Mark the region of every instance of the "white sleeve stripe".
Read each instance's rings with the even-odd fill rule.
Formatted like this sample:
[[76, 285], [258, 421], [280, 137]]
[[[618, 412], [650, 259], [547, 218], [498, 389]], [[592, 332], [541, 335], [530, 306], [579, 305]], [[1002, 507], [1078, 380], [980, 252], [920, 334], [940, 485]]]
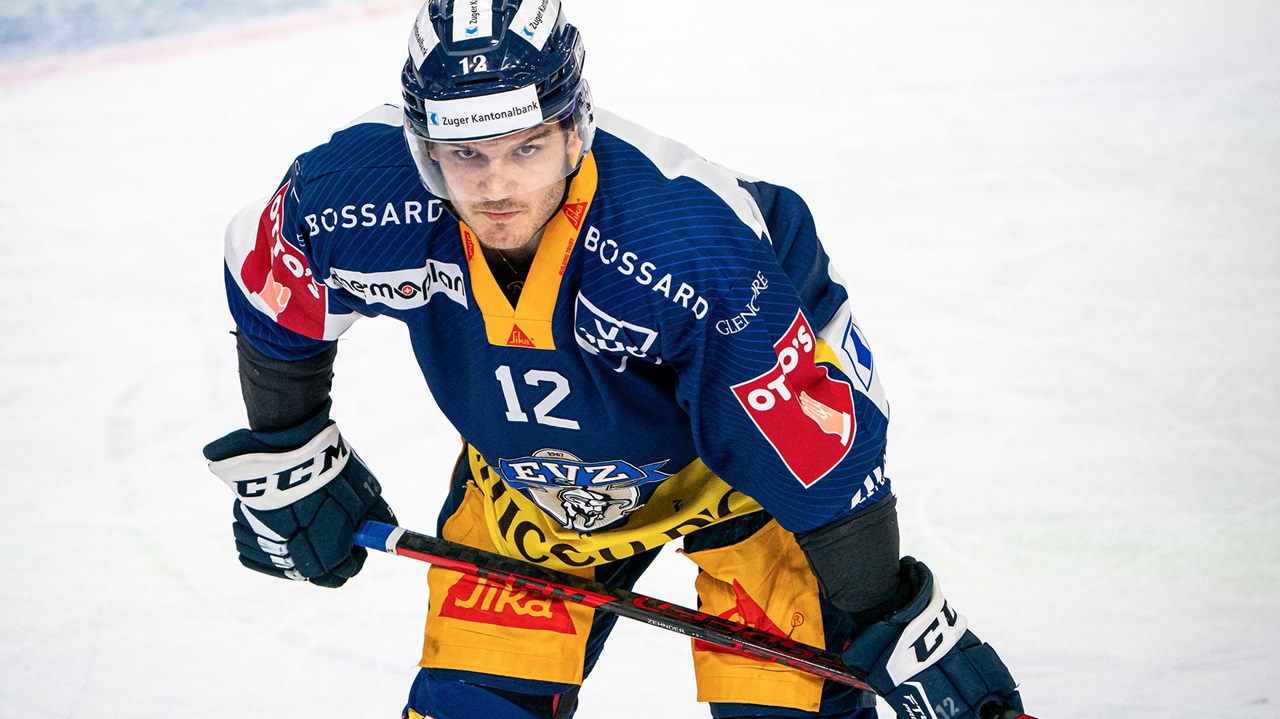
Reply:
[[739, 184], [739, 180], [754, 181], [754, 179], [707, 160], [686, 146], [659, 135], [604, 110], [596, 108], [598, 126], [635, 147], [668, 178], [688, 177], [699, 182], [715, 193], [737, 216], [741, 222], [752, 230], [758, 237], [769, 239], [767, 227], [760, 209], [752, 196]]

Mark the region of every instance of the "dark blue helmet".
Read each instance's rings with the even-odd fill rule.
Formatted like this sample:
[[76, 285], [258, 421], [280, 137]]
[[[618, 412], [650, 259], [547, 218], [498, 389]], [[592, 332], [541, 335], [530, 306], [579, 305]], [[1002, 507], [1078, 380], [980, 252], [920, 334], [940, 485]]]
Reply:
[[428, 0], [417, 16], [409, 44], [409, 57], [402, 74], [406, 138], [425, 185], [436, 196], [452, 198], [437, 158], [445, 146], [489, 141], [545, 125], [558, 126], [570, 140], [561, 178], [574, 172], [590, 149], [595, 130], [590, 91], [582, 73], [586, 53], [578, 30], [565, 19], [559, 0]]
[[581, 35], [564, 17], [558, 0], [431, 0], [422, 7], [410, 37], [410, 57], [403, 68], [404, 111], [415, 132], [432, 140], [442, 128], [446, 139], [493, 137], [487, 128], [444, 128], [430, 117], [436, 103], [472, 100], [533, 87], [542, 115], [523, 119], [539, 122], [558, 119], [570, 111], [582, 87], [582, 64], [585, 58]]

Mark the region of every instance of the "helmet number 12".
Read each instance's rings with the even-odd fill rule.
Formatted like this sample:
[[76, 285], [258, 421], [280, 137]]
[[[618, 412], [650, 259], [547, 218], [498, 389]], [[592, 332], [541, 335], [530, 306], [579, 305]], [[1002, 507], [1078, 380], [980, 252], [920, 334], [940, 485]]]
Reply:
[[[552, 416], [552, 412], [571, 392], [568, 380], [557, 372], [541, 370], [530, 370], [523, 375], [524, 383], [533, 388], [541, 384], [553, 384], [552, 390], [534, 406], [533, 412], [536, 423], [559, 428], [576, 430], [580, 429], [579, 423], [575, 420]], [[494, 373], [501, 386], [506, 406], [506, 420], [513, 422], [529, 422], [528, 417], [522, 408], [510, 367], [502, 364]]]
[[488, 72], [487, 61], [487, 56], [483, 55], [478, 55], [469, 58], [464, 57], [459, 61], [461, 66], [462, 74], [469, 74], [479, 72]]

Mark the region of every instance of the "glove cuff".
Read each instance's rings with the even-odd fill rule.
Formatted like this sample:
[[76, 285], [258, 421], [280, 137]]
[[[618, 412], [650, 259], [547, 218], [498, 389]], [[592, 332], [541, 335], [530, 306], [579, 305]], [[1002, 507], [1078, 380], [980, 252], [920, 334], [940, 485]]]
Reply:
[[950, 608], [927, 566], [911, 557], [901, 559], [900, 577], [911, 589], [911, 600], [906, 606], [885, 619], [870, 626], [857, 637], [844, 655], [845, 662], [866, 671], [872, 686], [885, 693], [934, 664], [960, 642], [967, 629], [967, 619]]
[[[254, 452], [239, 454], [211, 462], [210, 470], [227, 484], [244, 504], [257, 511], [269, 511], [285, 507], [316, 492], [342, 473], [353, 453], [335, 424], [329, 423], [301, 447], [285, 452]], [[212, 444], [235, 443], [230, 435]]]

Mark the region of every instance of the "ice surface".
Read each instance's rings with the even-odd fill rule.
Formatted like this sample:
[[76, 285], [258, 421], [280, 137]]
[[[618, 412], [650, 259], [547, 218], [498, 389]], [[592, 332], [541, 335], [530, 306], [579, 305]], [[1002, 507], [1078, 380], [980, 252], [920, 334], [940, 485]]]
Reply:
[[[904, 548], [933, 566], [952, 601], [1015, 670], [1029, 708], [1044, 719], [1280, 718], [1280, 120], [1280, 6], [1271, 0], [924, 1], [907, 4], [652, 1], [643, 4], [578, 0], [567, 7], [586, 36], [597, 101], [739, 170], [796, 188], [809, 200], [872, 343], [894, 408], [889, 461], [903, 516]], [[226, 220], [245, 203], [270, 193], [293, 157], [377, 102], [394, 101], [414, 2], [321, 9], [0, 66], [0, 304], [0, 479], [0, 718], [397, 717], [416, 661], [426, 597], [421, 564], [374, 556], [359, 579], [337, 592], [261, 578], [234, 562], [227, 490], [203, 468], [200, 445], [243, 423], [222, 286], [221, 239]], [[429, 400], [397, 323], [371, 320], [354, 327], [341, 349], [335, 398], [343, 430], [381, 478], [404, 524], [431, 531], [458, 441]], [[583, 696], [583, 718], [697, 717], [686, 639], [624, 621]], [[667, 553], [639, 590], [692, 605], [692, 564]]]

